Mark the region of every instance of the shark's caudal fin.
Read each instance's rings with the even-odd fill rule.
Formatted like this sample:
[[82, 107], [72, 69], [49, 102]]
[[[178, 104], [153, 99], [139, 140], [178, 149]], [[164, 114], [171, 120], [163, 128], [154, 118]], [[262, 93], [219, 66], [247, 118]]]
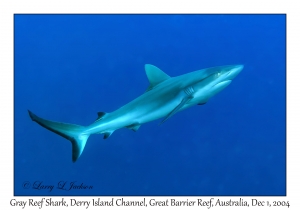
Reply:
[[47, 129], [71, 141], [72, 145], [72, 161], [75, 162], [80, 156], [83, 151], [86, 144], [88, 137], [89, 139], [89, 134], [84, 134], [85, 128], [84, 126], [79, 126], [79, 125], [56, 122], [55, 122], [43, 119], [34, 114], [30, 111], [28, 110], [30, 116], [32, 120], [36, 122]]

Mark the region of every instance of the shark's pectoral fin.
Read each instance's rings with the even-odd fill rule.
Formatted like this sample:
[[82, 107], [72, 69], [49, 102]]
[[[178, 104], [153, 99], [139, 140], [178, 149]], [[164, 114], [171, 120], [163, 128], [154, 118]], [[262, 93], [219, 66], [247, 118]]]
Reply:
[[163, 119], [160, 124], [164, 123], [164, 122], [176, 113], [187, 103], [194, 97], [190, 95], [187, 95], [186, 97], [182, 99], [181, 103], [177, 106]]
[[146, 64], [145, 66], [145, 70], [150, 84], [146, 91], [146, 92], [150, 90], [155, 86], [160, 83], [170, 78], [170, 76], [165, 73], [157, 67], [153, 65], [149, 64]]
[[139, 128], [140, 128], [141, 124], [134, 124], [127, 126], [127, 128], [132, 130], [136, 132]]

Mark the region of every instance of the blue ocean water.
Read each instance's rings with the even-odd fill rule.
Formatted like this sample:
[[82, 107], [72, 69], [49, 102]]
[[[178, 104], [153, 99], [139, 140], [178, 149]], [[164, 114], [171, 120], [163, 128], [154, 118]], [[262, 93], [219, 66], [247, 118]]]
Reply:
[[[15, 15], [14, 20], [14, 189], [15, 195], [286, 195], [286, 15]], [[228, 87], [211, 99], [207, 104], [190, 108], [173, 116], [163, 124], [158, 126], [160, 120], [144, 124], [136, 133], [124, 128], [116, 131], [109, 139], [103, 141], [103, 135], [92, 135], [89, 139], [82, 155], [76, 163], [72, 163], [70, 142], [38, 125], [29, 118], [28, 109], [41, 117], [51, 120], [89, 126], [96, 118], [99, 111], [112, 112], [145, 92], [148, 82], [144, 69], [146, 63], [154, 64], [171, 76], [176, 76], [204, 68], [232, 64], [244, 64], [245, 68]], [[75, 185], [92, 186], [85, 189], [68, 189], [73, 181]]]

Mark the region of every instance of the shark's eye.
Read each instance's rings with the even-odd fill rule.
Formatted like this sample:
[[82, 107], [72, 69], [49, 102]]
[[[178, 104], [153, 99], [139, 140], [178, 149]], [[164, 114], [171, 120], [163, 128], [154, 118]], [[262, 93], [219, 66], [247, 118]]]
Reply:
[[221, 76], [221, 73], [219, 71], [216, 75], [217, 77]]

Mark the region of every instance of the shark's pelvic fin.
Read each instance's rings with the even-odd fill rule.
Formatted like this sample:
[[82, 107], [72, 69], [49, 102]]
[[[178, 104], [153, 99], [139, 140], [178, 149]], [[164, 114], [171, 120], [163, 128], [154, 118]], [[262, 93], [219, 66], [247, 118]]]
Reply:
[[202, 102], [204, 103], [200, 103], [197, 105], [204, 105], [208, 102]]
[[147, 91], [150, 90], [156, 85], [170, 78], [171, 77], [162, 71], [162, 70], [155, 66], [150, 64], [146, 64], [145, 66], [145, 70], [150, 84], [147, 90]]
[[43, 119], [34, 114], [30, 111], [28, 110], [30, 116], [32, 120], [36, 122], [47, 129], [71, 141], [72, 145], [72, 161], [74, 162], [79, 158], [83, 151], [90, 134], [84, 134], [85, 128], [86, 127], [73, 124], [71, 124], [56, 122]]
[[132, 130], [136, 132], [139, 128], [140, 128], [141, 124], [134, 124], [127, 126], [127, 128]]

